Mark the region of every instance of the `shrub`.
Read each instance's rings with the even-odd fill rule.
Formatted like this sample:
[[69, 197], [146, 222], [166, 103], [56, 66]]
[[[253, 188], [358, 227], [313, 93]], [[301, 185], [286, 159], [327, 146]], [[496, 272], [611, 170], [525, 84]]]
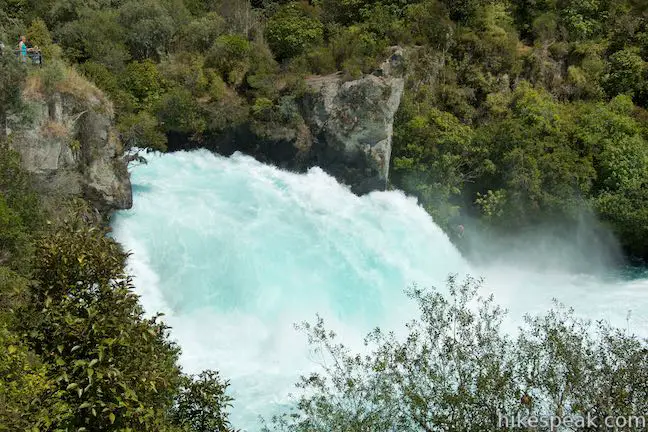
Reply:
[[189, 91], [179, 87], [175, 87], [161, 97], [160, 101], [156, 104], [155, 109], [158, 119], [162, 128], [165, 132], [177, 132], [189, 134], [199, 134], [205, 131], [206, 123], [203, 110], [193, 96]]
[[230, 84], [236, 85], [240, 85], [250, 66], [250, 56], [252, 49], [251, 43], [239, 35], [226, 35], [220, 37], [215, 41], [210, 49], [205, 62], [207, 67], [212, 67], [219, 71], [224, 80]]
[[27, 37], [32, 44], [40, 49], [45, 58], [44, 61], [48, 63], [51, 59], [61, 57], [61, 48], [54, 44], [49, 30], [46, 24], [42, 19], [38, 18], [32, 22], [27, 31]]
[[442, 431], [493, 432], [516, 426], [509, 423], [512, 417], [549, 416], [590, 418], [601, 425], [605, 416], [626, 416], [646, 412], [648, 391], [643, 385], [648, 369], [648, 342], [599, 321], [596, 326], [575, 316], [573, 311], [558, 305], [543, 316], [527, 317], [517, 337], [504, 333], [501, 326], [506, 313], [495, 304], [492, 296], [480, 298], [481, 282], [470, 278], [460, 281], [450, 276], [444, 296], [439, 290], [413, 287], [406, 291], [419, 307], [419, 316], [407, 324], [404, 338], [377, 328], [367, 336], [365, 354], [355, 353], [337, 341], [335, 334], [326, 328], [321, 318], [314, 324], [305, 323], [299, 327], [308, 336], [313, 352], [320, 360], [322, 372], [304, 376], [298, 384], [300, 390], [295, 411], [275, 418], [268, 430], [301, 432], [348, 431]]
[[69, 225], [45, 236], [38, 242], [35, 275], [37, 285], [31, 290], [29, 302], [20, 311], [20, 328], [30, 349], [48, 360], [47, 380], [55, 389], [55, 399], [68, 408], [62, 413], [53, 412], [44, 421], [43, 428], [48, 430], [90, 428], [106, 430], [135, 428], [148, 431], [159, 430], [159, 425], [163, 424], [179, 385], [179, 374], [176, 364], [179, 349], [168, 340], [167, 328], [155, 318], [145, 319], [129, 278], [123, 272], [126, 256], [114, 241], [108, 238], [103, 230], [93, 229], [71, 221]]
[[323, 40], [323, 25], [319, 20], [308, 16], [296, 3], [290, 3], [286, 5], [268, 21], [265, 32], [266, 38], [277, 59], [282, 60], [292, 58], [304, 52], [311, 47], [321, 44]]
[[121, 138], [126, 150], [133, 148], [147, 149], [159, 151], [165, 151], [167, 148], [167, 138], [160, 130], [157, 120], [153, 115], [145, 111], [135, 114], [124, 115], [120, 120], [118, 127], [121, 134]]
[[155, 63], [149, 60], [141, 62], [133, 62], [129, 63], [124, 72], [118, 78], [121, 89], [133, 97], [134, 105], [134, 110], [147, 110], [154, 106], [160, 98], [165, 88], [165, 83]]

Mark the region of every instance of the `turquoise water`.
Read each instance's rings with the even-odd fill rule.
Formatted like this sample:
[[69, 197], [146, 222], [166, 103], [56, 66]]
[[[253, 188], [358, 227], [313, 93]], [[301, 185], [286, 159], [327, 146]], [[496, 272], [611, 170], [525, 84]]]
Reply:
[[294, 323], [314, 320], [319, 313], [349, 345], [360, 347], [363, 335], [376, 325], [399, 330], [416, 313], [402, 292], [411, 283], [441, 286], [449, 273], [481, 275], [487, 277], [484, 291], [494, 293], [498, 302], [511, 310], [508, 326], [513, 330], [523, 313], [544, 312], [554, 298], [573, 306], [583, 315], [598, 319], [606, 319], [642, 334], [647, 333], [648, 280], [642, 275], [608, 281], [589, 275], [526, 271], [522, 261], [471, 267], [415, 201], [398, 192], [379, 192], [358, 198], [317, 168], [303, 175], [284, 172], [240, 155], [224, 158], [201, 151], [151, 157], [149, 164], [133, 168], [134, 208], [117, 214], [113, 224], [115, 237], [134, 253], [129, 264], [147, 313], [163, 312], [183, 350], [182, 365], [188, 373], [207, 368], [219, 369], [232, 383], [232, 393], [236, 400], [232, 419], [237, 427], [258, 431], [257, 416], [272, 414], [291, 404], [289, 395], [300, 373], [317, 367]]

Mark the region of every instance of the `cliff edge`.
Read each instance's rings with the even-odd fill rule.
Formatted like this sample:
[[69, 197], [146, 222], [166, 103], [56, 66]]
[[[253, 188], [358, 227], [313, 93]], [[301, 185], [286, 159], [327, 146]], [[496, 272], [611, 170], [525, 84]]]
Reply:
[[23, 91], [24, 109], [8, 116], [8, 136], [11, 147], [20, 154], [25, 169], [33, 175], [37, 188], [43, 195], [52, 197], [82, 197], [103, 215], [118, 209], [129, 209], [132, 205], [132, 192], [127, 166], [122, 156], [123, 151], [114, 124], [113, 106], [100, 90], [70, 69], [59, 69], [58, 72], [44, 69], [42, 73], [34, 73], [27, 78]]
[[404, 89], [404, 80], [402, 76], [403, 52], [398, 48], [394, 48], [390, 57], [380, 68], [370, 75], [366, 75], [357, 80], [343, 82], [339, 75], [313, 78], [306, 80], [310, 90], [304, 98], [302, 104], [304, 118], [312, 136], [312, 143], [309, 151], [311, 164], [319, 166], [340, 181], [350, 186], [355, 193], [362, 194], [375, 190], [384, 190], [388, 183], [392, 141], [394, 116], [399, 106]]
[[388, 183], [394, 118], [404, 91], [404, 54], [400, 47], [392, 47], [387, 60], [372, 73], [353, 80], [345, 80], [342, 74], [309, 77], [305, 79], [306, 90], [291, 103], [290, 110], [296, 112], [298, 118], [285, 125], [273, 118], [263, 119], [258, 117], [197, 141], [186, 135], [176, 133], [169, 136], [169, 151], [205, 148], [228, 157], [237, 151], [250, 155], [263, 162], [273, 164], [283, 169], [302, 172], [316, 165], [358, 194], [385, 189]]

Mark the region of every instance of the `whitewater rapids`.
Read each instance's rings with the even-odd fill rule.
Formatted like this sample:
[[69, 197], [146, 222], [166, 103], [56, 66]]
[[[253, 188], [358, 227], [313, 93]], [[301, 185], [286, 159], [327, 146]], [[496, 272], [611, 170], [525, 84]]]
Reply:
[[525, 313], [541, 313], [551, 306], [552, 297], [576, 308], [577, 312], [594, 319], [605, 319], [641, 334], [648, 334], [648, 321], [643, 313], [648, 305], [648, 279], [603, 281], [597, 277], [556, 272], [551, 274], [530, 271], [515, 263], [472, 268], [417, 202], [399, 192], [378, 192], [358, 198], [317, 167], [302, 175], [285, 172], [238, 154], [226, 159], [203, 150], [151, 156], [148, 164], [136, 167], [131, 171], [134, 193], [134, 209], [117, 213], [113, 221], [113, 235], [133, 254], [128, 265], [147, 313], [163, 312], [183, 352], [181, 362], [186, 372], [195, 373], [207, 368], [216, 369], [232, 382], [231, 393], [236, 399], [231, 419], [236, 427], [251, 431], [258, 430], [258, 415], [267, 417], [291, 405], [289, 396], [300, 374], [316, 367], [308, 355], [305, 338], [292, 327], [294, 323], [313, 321], [318, 313], [348, 344], [358, 347], [364, 335], [375, 326], [397, 330], [416, 313], [402, 291], [413, 283], [442, 287], [449, 273], [469, 274], [486, 277], [485, 293], [494, 292], [496, 301], [510, 310], [511, 326]]

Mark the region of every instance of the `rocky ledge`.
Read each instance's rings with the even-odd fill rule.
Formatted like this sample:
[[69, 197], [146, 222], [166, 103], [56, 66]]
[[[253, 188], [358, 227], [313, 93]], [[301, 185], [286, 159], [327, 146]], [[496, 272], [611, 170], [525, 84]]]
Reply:
[[309, 151], [309, 165], [318, 165], [342, 182], [349, 185], [354, 192], [361, 194], [386, 188], [388, 181], [392, 142], [394, 116], [399, 106], [404, 87], [404, 81], [401, 74], [402, 64], [402, 52], [395, 48], [392, 55], [374, 74], [365, 76], [357, 80], [344, 82], [339, 75], [313, 78], [306, 81], [310, 89], [302, 103], [303, 116], [310, 130], [312, 141]]
[[295, 103], [300, 119], [291, 126], [268, 122], [249, 122], [198, 142], [193, 142], [186, 136], [169, 136], [169, 151], [199, 148], [206, 148], [227, 157], [237, 151], [253, 156], [262, 162], [271, 163], [283, 169], [302, 172], [313, 166], [318, 166], [341, 182], [349, 186], [354, 193], [363, 194], [375, 190], [384, 190], [388, 184], [394, 116], [399, 106], [404, 89], [402, 48], [393, 47], [388, 59], [374, 72], [354, 80], [347, 80], [340, 74], [306, 78], [307, 91]]
[[37, 188], [44, 196], [67, 197], [82, 197], [103, 215], [107, 215], [111, 210], [131, 208], [132, 204], [131, 186], [126, 164], [122, 157], [122, 149], [114, 126], [112, 105], [99, 90], [69, 69], [53, 89], [45, 89], [38, 75], [29, 78], [23, 93], [25, 107], [20, 112], [8, 116], [10, 146], [20, 153], [24, 167], [33, 175]]

